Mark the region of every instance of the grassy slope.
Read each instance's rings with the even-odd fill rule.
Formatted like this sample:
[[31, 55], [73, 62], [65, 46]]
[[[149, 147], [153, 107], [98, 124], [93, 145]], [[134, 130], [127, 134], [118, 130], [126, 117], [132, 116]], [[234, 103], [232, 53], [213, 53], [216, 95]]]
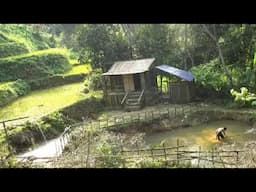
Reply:
[[[25, 44], [27, 48], [31, 51], [46, 49], [50, 48], [51, 46], [50, 34], [44, 33], [37, 33], [32, 30], [32, 27], [25, 24], [0, 24], [0, 36], [5, 36], [2, 38], [6, 41], [11, 42], [15, 42]], [[1, 38], [0, 41], [1, 43]]]
[[86, 95], [82, 93], [83, 87], [83, 83], [76, 83], [72, 84], [42, 90], [34, 91], [27, 95], [22, 97], [19, 99], [13, 102], [9, 105], [1, 109], [0, 110], [0, 119], [7, 119], [22, 116], [30, 116], [31, 119], [38, 118], [72, 104], [80, 100], [88, 97], [95, 94], [98, 95], [98, 92], [92, 92]]

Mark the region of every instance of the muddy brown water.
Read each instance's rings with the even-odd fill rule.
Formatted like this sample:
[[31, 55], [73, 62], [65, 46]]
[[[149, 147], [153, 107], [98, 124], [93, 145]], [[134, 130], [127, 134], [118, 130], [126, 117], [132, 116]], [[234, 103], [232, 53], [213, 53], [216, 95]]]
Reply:
[[[179, 140], [179, 144], [187, 146], [188, 149], [194, 150], [198, 149], [199, 145], [203, 149], [209, 149], [215, 146], [217, 147], [221, 145], [238, 143], [242, 144], [247, 141], [256, 140], [256, 129], [249, 125], [243, 122], [239, 121], [225, 120], [221, 120], [223, 121], [218, 121], [206, 123], [191, 127], [174, 129], [175, 130], [147, 134], [145, 137], [146, 144], [151, 145], [157, 145], [163, 140], [167, 146], [177, 146], [177, 139]], [[218, 127], [227, 127], [226, 138], [222, 141], [217, 141], [215, 132]]]

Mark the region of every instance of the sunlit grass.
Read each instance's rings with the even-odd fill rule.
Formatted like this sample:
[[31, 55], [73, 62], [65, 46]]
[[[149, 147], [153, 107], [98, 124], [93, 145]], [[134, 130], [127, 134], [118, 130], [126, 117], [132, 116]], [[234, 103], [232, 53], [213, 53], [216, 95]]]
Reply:
[[45, 54], [61, 54], [69, 56], [67, 55], [69, 54], [67, 49], [61, 48], [52, 48], [50, 49], [41, 50], [37, 51], [34, 51], [30, 53], [22, 54], [14, 56], [13, 56], [2, 58], [0, 60], [11, 60], [23, 58], [33, 56]]
[[[167, 77], [163, 76], [162, 79], [162, 91], [164, 92], [168, 92], [168, 83], [169, 79]], [[159, 74], [157, 77], [157, 84], [160, 89], [161, 86], [161, 79]]]
[[42, 90], [34, 91], [29, 94], [25, 96], [21, 97], [7, 106], [0, 109], [0, 119], [7, 119], [24, 116], [29, 116], [31, 119], [36, 118], [36, 119], [65, 107], [70, 105], [82, 99], [84, 99], [93, 95], [97, 97], [101, 96], [100, 92], [92, 92], [92, 91], [87, 94], [83, 94], [83, 83], [79, 82], [81, 83], [77, 83], [46, 89]]
[[78, 63], [77, 59], [69, 59], [71, 65], [77, 64]]
[[87, 73], [91, 71], [92, 70], [90, 65], [88, 64], [84, 65], [81, 65], [73, 66], [71, 70], [65, 73], [64, 75], [70, 75], [83, 73]]
[[4, 86], [9, 84], [11, 81], [7, 82], [0, 82], [0, 88]]

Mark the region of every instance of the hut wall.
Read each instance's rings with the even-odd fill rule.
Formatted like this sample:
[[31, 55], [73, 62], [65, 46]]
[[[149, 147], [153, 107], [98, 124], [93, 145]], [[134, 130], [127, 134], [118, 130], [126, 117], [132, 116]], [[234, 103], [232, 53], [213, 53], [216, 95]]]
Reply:
[[145, 77], [146, 79], [145, 73], [141, 73], [140, 76], [141, 89], [146, 89], [146, 80]]
[[105, 101], [108, 106], [111, 105], [109, 106], [117, 107], [121, 107], [121, 102], [125, 94], [125, 92], [116, 93], [112, 92], [113, 93], [109, 93], [106, 97], [106, 100]]
[[189, 82], [181, 81], [183, 82], [179, 82], [170, 84], [169, 88], [170, 90], [170, 101], [176, 103], [185, 103], [190, 102], [191, 98], [190, 89], [190, 84]]
[[136, 90], [135, 89], [133, 77], [133, 75], [123, 75], [123, 78], [124, 90], [127, 92]]
[[110, 82], [110, 86], [108, 86], [108, 90], [115, 91], [124, 90], [124, 86], [122, 76], [118, 75], [119, 76], [109, 76]]

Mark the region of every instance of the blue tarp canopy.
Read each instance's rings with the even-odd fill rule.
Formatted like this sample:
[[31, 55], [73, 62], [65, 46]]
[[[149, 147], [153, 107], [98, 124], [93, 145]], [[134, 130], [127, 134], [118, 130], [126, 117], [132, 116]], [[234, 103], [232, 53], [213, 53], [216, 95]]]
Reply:
[[171, 74], [183, 79], [188, 81], [192, 81], [193, 80], [193, 76], [191, 72], [186, 71], [173, 67], [172, 67], [168, 65], [159, 65], [161, 66], [156, 66], [156, 68], [167, 73]]

